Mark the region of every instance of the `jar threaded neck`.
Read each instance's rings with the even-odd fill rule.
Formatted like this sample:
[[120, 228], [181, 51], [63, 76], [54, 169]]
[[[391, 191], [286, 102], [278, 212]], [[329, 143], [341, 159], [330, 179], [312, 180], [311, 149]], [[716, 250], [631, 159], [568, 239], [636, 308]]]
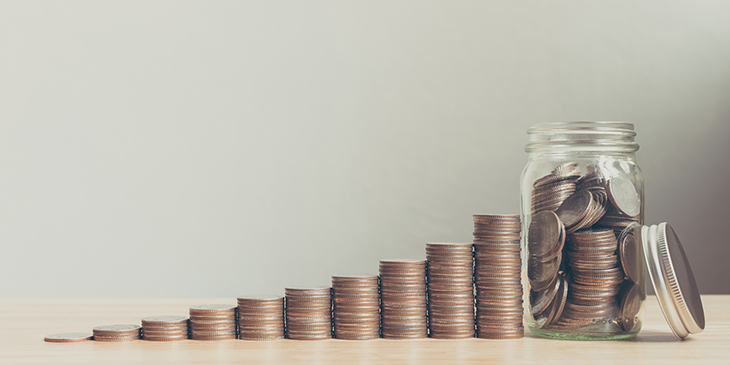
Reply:
[[527, 131], [530, 141], [525, 147], [525, 151], [529, 153], [538, 152], [565, 152], [570, 151], [632, 153], [638, 150], [640, 146], [633, 140], [636, 134], [633, 124], [625, 122], [593, 121], [579, 121], [575, 122], [559, 122], [541, 123], [533, 125]]

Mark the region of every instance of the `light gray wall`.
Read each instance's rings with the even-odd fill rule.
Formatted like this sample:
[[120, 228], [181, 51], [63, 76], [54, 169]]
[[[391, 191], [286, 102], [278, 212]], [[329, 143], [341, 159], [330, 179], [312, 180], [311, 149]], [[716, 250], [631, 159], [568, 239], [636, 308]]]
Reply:
[[471, 213], [518, 213], [518, 180], [525, 161], [526, 127], [536, 122], [574, 120], [625, 120], [635, 123], [641, 149], [636, 155], [646, 175], [646, 222], [670, 221], [682, 239], [703, 293], [730, 293], [726, 259], [730, 254], [727, 238], [730, 168], [730, 3], [725, 1], [416, 1], [116, 2], [104, 1], [46, 2], [10, 1], [0, 2], [0, 296], [54, 297], [59, 296], [223, 296], [282, 291], [285, 285], [328, 284], [330, 275], [355, 272], [377, 272], [379, 258], [424, 257], [425, 241], [471, 241]]

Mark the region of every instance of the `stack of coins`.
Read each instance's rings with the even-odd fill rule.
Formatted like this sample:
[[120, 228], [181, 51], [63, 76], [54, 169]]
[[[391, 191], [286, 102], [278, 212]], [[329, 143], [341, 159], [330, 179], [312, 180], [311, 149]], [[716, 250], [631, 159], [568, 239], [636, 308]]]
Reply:
[[559, 321], [550, 326], [554, 328], [564, 328], [581, 327], [617, 315], [616, 310], [617, 295], [624, 278], [624, 273], [620, 265], [617, 253], [618, 243], [612, 228], [594, 228], [578, 231], [568, 236], [567, 254], [571, 271], [571, 280], [567, 303]]
[[476, 292], [476, 318], [477, 337], [491, 339], [505, 339], [520, 338], [524, 336], [523, 318], [523, 293], [521, 279], [521, 260], [520, 253], [521, 221], [519, 215], [474, 215], [475, 280]]
[[94, 327], [93, 329], [94, 341], [113, 342], [119, 342], [136, 340], [140, 339], [140, 333], [141, 327], [137, 325], [121, 324], [114, 325], [109, 325]]
[[426, 285], [426, 262], [422, 260], [404, 260], [399, 259], [395, 260], [380, 260], [382, 337], [388, 339], [401, 339], [424, 338], [428, 336], [427, 302]]
[[150, 317], [146, 317], [141, 320], [142, 326], [142, 334], [144, 340], [153, 341], [174, 341], [188, 339], [189, 335], [189, 322], [187, 317], [181, 316], [152, 316]]
[[332, 338], [332, 318], [331, 307], [332, 303], [331, 287], [307, 287], [305, 288], [285, 288], [286, 304], [286, 335], [288, 339], [307, 340], [319, 340]]
[[237, 307], [235, 305], [221, 304], [209, 304], [203, 305], [193, 306], [189, 308], [191, 337], [194, 340], [216, 340], [237, 339], [236, 311]]
[[284, 338], [284, 296], [243, 296], [236, 299], [238, 303], [239, 329], [239, 338], [243, 340], [272, 340]]
[[576, 188], [576, 182], [581, 176], [576, 162], [569, 162], [557, 166], [551, 173], [535, 181], [533, 185], [531, 204], [532, 214], [540, 211], [547, 210], [556, 211], [563, 201], [575, 192]]
[[332, 282], [334, 301], [333, 305], [334, 329], [335, 339], [362, 340], [380, 338], [380, 312], [379, 279], [377, 275], [344, 275], [342, 276], [332, 276]]
[[473, 245], [469, 243], [427, 243], [426, 247], [428, 288], [428, 305], [430, 338], [451, 339], [475, 337], [473, 281]]

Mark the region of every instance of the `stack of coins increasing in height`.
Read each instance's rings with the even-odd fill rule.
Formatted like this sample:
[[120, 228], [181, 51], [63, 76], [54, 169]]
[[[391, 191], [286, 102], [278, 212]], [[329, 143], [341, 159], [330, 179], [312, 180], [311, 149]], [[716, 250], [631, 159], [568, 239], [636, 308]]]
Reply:
[[205, 305], [192, 306], [189, 310], [190, 318], [191, 339], [196, 340], [214, 340], [237, 339], [236, 311], [237, 307], [235, 305], [221, 304], [209, 304]]
[[142, 326], [142, 334], [144, 340], [153, 341], [174, 341], [188, 339], [189, 335], [189, 329], [188, 318], [183, 316], [152, 316], [150, 317], [146, 317], [141, 320]]
[[473, 260], [473, 245], [469, 243], [427, 243], [426, 247], [428, 288], [428, 297], [430, 338], [450, 339], [474, 337], [475, 331], [474, 313]]
[[424, 338], [428, 336], [427, 302], [426, 283], [426, 262], [422, 260], [380, 260], [381, 293], [381, 322], [383, 338], [392, 339], [401, 339]]
[[113, 342], [119, 342], [136, 340], [140, 339], [140, 333], [141, 327], [137, 325], [119, 324], [114, 325], [109, 325], [94, 327], [93, 329], [94, 341]]
[[237, 298], [238, 305], [239, 327], [239, 338], [243, 340], [272, 340], [284, 338], [284, 296], [244, 296]]
[[474, 215], [474, 239], [476, 303], [477, 318], [476, 322], [477, 332], [477, 337], [491, 339], [507, 339], [520, 338], [524, 336], [523, 318], [523, 293], [521, 279], [521, 264], [520, 251], [521, 221], [519, 215]]
[[332, 296], [330, 287], [308, 287], [304, 288], [285, 288], [286, 304], [286, 337], [290, 339], [303, 340], [319, 340], [332, 338]]
[[345, 275], [341, 276], [332, 276], [332, 283], [334, 300], [333, 307], [334, 329], [335, 339], [359, 340], [375, 339], [380, 337], [380, 312], [379, 279], [377, 275]]

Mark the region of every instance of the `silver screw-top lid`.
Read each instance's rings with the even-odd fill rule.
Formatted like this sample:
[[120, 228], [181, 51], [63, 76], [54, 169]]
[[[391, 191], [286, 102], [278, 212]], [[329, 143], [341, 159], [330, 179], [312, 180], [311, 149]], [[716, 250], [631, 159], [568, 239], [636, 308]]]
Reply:
[[678, 338], [683, 339], [689, 335], [701, 332], [705, 326], [705, 318], [702, 303], [694, 276], [680, 241], [671, 226], [665, 222], [658, 225], [646, 226], [642, 227], [639, 234], [643, 247], [644, 256], [655, 293], [663, 313], [671, 329]]

